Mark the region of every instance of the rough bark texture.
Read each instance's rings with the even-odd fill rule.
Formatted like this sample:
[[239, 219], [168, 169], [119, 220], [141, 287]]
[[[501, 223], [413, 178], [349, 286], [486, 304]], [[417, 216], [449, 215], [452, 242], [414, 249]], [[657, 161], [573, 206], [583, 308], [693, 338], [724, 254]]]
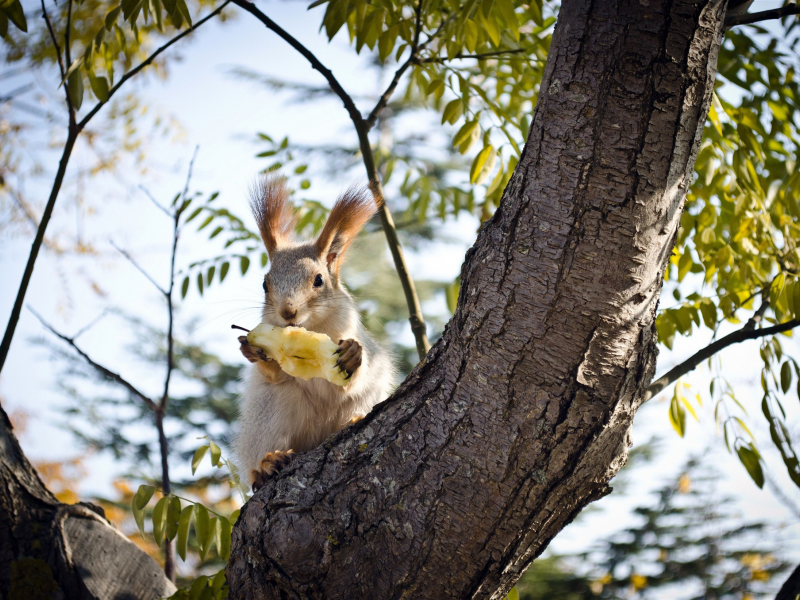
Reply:
[[0, 597], [4, 600], [153, 600], [172, 594], [175, 588], [154, 560], [109, 525], [102, 516], [102, 509], [86, 504], [69, 506], [60, 503], [46, 488], [21, 451], [5, 412], [0, 407]]
[[672, 247], [712, 91], [725, 7], [722, 0], [566, 0], [562, 7], [527, 145], [495, 216], [482, 229], [463, 266], [460, 305], [440, 341], [391, 398], [363, 420], [301, 458], [250, 500], [236, 525], [228, 576], [233, 598], [501, 598], [548, 543], [585, 505], [611, 491], [607, 484], [625, 460], [632, 418], [652, 377], [656, 355], [654, 317], [664, 271]]

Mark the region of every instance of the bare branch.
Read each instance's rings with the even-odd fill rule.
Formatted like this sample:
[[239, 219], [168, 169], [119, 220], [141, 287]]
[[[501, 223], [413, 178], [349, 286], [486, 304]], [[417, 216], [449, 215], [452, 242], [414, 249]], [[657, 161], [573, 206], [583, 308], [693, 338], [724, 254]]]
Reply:
[[53, 42], [61, 75], [63, 80], [65, 73], [65, 69], [62, 58], [60, 46], [58, 44], [57, 39], [47, 12], [45, 7], [44, 0], [41, 0], [41, 3], [43, 14], [52, 43]]
[[98, 102], [95, 106], [78, 124], [79, 129], [83, 129], [86, 125], [100, 109], [119, 89], [126, 81], [133, 77], [150, 64], [163, 52], [178, 41], [196, 30], [205, 23], [220, 13], [232, 0], [226, 0], [223, 4], [193, 25], [192, 27], [185, 30], [160, 47], [145, 60], [132, 70], [124, 74], [117, 84], [110, 88], [106, 102]]
[[337, 96], [341, 99], [353, 122], [357, 124], [363, 123], [363, 118], [351, 98], [331, 72], [317, 57], [295, 38], [266, 15], [252, 3], [247, 0], [230, 0], [235, 4], [253, 15], [269, 29], [274, 32], [307, 59], [313, 68], [321, 73]]
[[751, 24], [762, 21], [778, 19], [788, 16], [800, 14], [800, 7], [796, 4], [792, 3], [777, 9], [768, 10], [754, 13], [746, 13], [739, 15], [726, 18], [725, 23], [725, 28], [730, 28], [739, 25]]
[[525, 53], [527, 49], [521, 48], [518, 49], [504, 50], [475, 54], [458, 54], [450, 58], [436, 57], [419, 60], [422, 63], [444, 63], [451, 60], [462, 59], [473, 59], [482, 60], [501, 57], [518, 54]]
[[169, 210], [156, 200], [156, 199], [147, 188], [140, 184], [138, 187], [153, 203], [157, 207], [167, 215], [171, 218], [173, 217], [172, 213]]
[[678, 379], [696, 368], [702, 362], [727, 347], [741, 342], [777, 334], [790, 330], [800, 325], [800, 319], [794, 319], [784, 323], [770, 327], [760, 329], [748, 328], [749, 321], [743, 328], [725, 336], [705, 347], [680, 364], [676, 366], [652, 383], [648, 388], [643, 401], [649, 400]]
[[164, 295], [167, 296], [168, 292], [157, 283], [126, 251], [117, 246], [114, 242], [110, 240], [109, 242], [111, 246], [121, 254], [141, 273]]
[[29, 305], [28, 308], [41, 323], [43, 326], [56, 336], [67, 343], [88, 363], [98, 371], [108, 378], [113, 380], [125, 388], [132, 394], [141, 399], [149, 408], [155, 412], [157, 408], [154, 402], [118, 374], [111, 371], [93, 360], [75, 343], [74, 339], [58, 332], [50, 325], [32, 308]]

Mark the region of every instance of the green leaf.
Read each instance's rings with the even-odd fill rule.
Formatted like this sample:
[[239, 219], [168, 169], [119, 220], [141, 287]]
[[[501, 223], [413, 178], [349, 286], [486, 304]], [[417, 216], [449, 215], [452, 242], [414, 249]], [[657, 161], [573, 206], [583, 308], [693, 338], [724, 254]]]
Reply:
[[209, 544], [209, 515], [207, 509], [200, 504], [194, 504], [194, 510], [195, 530], [202, 560], [204, 560]]
[[187, 275], [182, 282], [181, 291], [181, 299], [185, 298], [189, 288], [190, 282], [189, 278]]
[[782, 364], [780, 373], [781, 387], [784, 394], [787, 393], [791, 386], [792, 380], [792, 375], [790, 363], [787, 361]]
[[250, 260], [247, 256], [242, 256], [240, 259], [240, 265], [241, 275], [245, 275], [250, 265]]
[[452, 314], [456, 311], [458, 297], [460, 289], [460, 276], [458, 276], [453, 283], [446, 286], [445, 290], [447, 307], [450, 313]]
[[227, 275], [228, 272], [230, 267], [230, 263], [227, 261], [223, 263], [222, 264], [220, 270], [220, 278], [219, 276], [220, 283], [222, 283]]
[[191, 505], [187, 505], [181, 512], [178, 525], [176, 549], [181, 559], [185, 561], [187, 552], [189, 528], [191, 523], [194, 512], [194, 507]]
[[473, 162], [470, 172], [470, 182], [474, 184], [481, 184], [486, 180], [493, 170], [496, 162], [497, 153], [493, 146], [488, 145], [480, 151]]
[[204, 207], [200, 206], [202, 207], [197, 207], [189, 216], [186, 220], [185, 223], [187, 223], [191, 221], [195, 218], [200, 214]]
[[75, 110], [79, 110], [82, 104], [84, 92], [84, 87], [82, 77], [80, 70], [76, 68], [69, 76], [67, 80], [67, 91], [71, 102]]
[[105, 76], [94, 76], [89, 74], [90, 85], [93, 92], [99, 101], [104, 103], [107, 102], [109, 95], [109, 83]]
[[189, 600], [200, 600], [204, 592], [209, 589], [208, 586], [208, 582], [209, 578], [206, 576], [200, 576], [195, 579], [190, 588], [189, 595]]
[[453, 138], [453, 146], [458, 147], [471, 138], [479, 128], [479, 123], [477, 119], [475, 119], [465, 123], [458, 131]]
[[488, 145], [479, 152], [474, 159], [470, 169], [470, 183], [476, 184], [479, 176], [486, 162], [490, 152], [494, 148], [490, 145]]
[[764, 476], [759, 457], [752, 444], [747, 446], [741, 445], [736, 449], [738, 457], [753, 480], [759, 488], [763, 488], [764, 482]]
[[226, 582], [225, 569], [223, 568], [213, 577], [211, 585], [212, 590], [214, 594], [219, 593]]
[[117, 6], [117, 7], [108, 12], [105, 18], [105, 26], [106, 30], [111, 31], [118, 18], [121, 11], [121, 6]]
[[6, 38], [8, 32], [8, 19], [5, 14], [1, 9], [0, 12], [0, 37]]
[[152, 497], [155, 491], [155, 486], [142, 484], [139, 487], [135, 495], [133, 500], [135, 505], [138, 510], [143, 510], [144, 508]]
[[446, 123], [455, 124], [460, 119], [463, 113], [463, 102], [459, 98], [451, 101], [446, 105], [442, 115], [442, 124]]
[[5, 16], [20, 30], [27, 33], [27, 21], [20, 0], [4, 0], [0, 5], [0, 9]]
[[213, 265], [208, 268], [206, 280], [207, 282], [207, 286], [211, 286], [216, 269], [216, 266]]
[[204, 457], [206, 453], [209, 449], [209, 445], [205, 445], [198, 447], [194, 454], [191, 465], [192, 467], [192, 475], [194, 475], [199, 465]]
[[202, 296], [204, 292], [204, 280], [202, 272], [198, 272], [197, 277], [197, 284], [200, 295]]
[[157, 502], [152, 514], [153, 524], [153, 534], [156, 545], [160, 546], [163, 540], [166, 527], [169, 496], [164, 496]]
[[513, 587], [509, 592], [507, 596], [506, 595], [506, 600], [519, 600], [519, 593], [516, 587]]
[[686, 424], [686, 414], [681, 402], [677, 399], [677, 394], [674, 394], [669, 406], [669, 418], [670, 422], [680, 437], [684, 437]]
[[177, 8], [180, 14], [187, 23], [190, 28], [192, 27], [192, 20], [187, 6], [185, 0], [176, 0]]
[[379, 56], [380, 62], [385, 62], [386, 60], [392, 52], [399, 34], [399, 27], [395, 25], [386, 31], [382, 33], [378, 41]]
[[223, 517], [219, 517], [216, 524], [217, 534], [216, 532], [217, 552], [221, 559], [227, 562], [230, 556], [231, 536], [231, 523]]
[[175, 538], [178, 532], [180, 518], [182, 513], [181, 506], [181, 502], [179, 498], [172, 496], [168, 504], [166, 520], [166, 539], [170, 541]]
[[221, 451], [218, 445], [217, 445], [212, 441], [210, 441], [210, 445], [211, 459], [212, 466], [218, 467], [220, 464]]
[[208, 551], [217, 539], [218, 518], [216, 516], [209, 519], [209, 534], [205, 546], [201, 548], [201, 557], [204, 559]]

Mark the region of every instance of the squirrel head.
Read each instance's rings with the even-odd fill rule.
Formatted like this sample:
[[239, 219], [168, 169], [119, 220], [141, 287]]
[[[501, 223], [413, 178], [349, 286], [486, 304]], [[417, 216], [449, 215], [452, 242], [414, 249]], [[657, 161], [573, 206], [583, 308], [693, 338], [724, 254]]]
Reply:
[[337, 199], [322, 230], [315, 241], [298, 241], [293, 234], [297, 218], [293, 212], [285, 179], [278, 176], [266, 176], [251, 192], [251, 208], [270, 258], [271, 268], [265, 276], [263, 285], [265, 294], [264, 321], [274, 326], [303, 326], [311, 330], [331, 319], [340, 319], [344, 301], [351, 306], [352, 301], [341, 284], [339, 273], [346, 251], [358, 233], [376, 212], [378, 207], [371, 193], [363, 188], [350, 187]]

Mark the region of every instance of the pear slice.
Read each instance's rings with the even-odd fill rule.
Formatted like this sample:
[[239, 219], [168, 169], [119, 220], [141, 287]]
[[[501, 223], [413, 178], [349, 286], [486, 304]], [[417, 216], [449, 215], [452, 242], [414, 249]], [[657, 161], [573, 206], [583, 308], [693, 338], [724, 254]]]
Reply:
[[261, 323], [247, 334], [248, 344], [259, 347], [264, 350], [269, 357], [277, 361], [287, 374], [307, 381], [314, 377], [323, 378], [336, 385], [343, 386], [348, 384], [347, 375], [336, 366], [338, 346], [325, 334], [309, 331], [304, 328], [291, 326], [280, 328]]

